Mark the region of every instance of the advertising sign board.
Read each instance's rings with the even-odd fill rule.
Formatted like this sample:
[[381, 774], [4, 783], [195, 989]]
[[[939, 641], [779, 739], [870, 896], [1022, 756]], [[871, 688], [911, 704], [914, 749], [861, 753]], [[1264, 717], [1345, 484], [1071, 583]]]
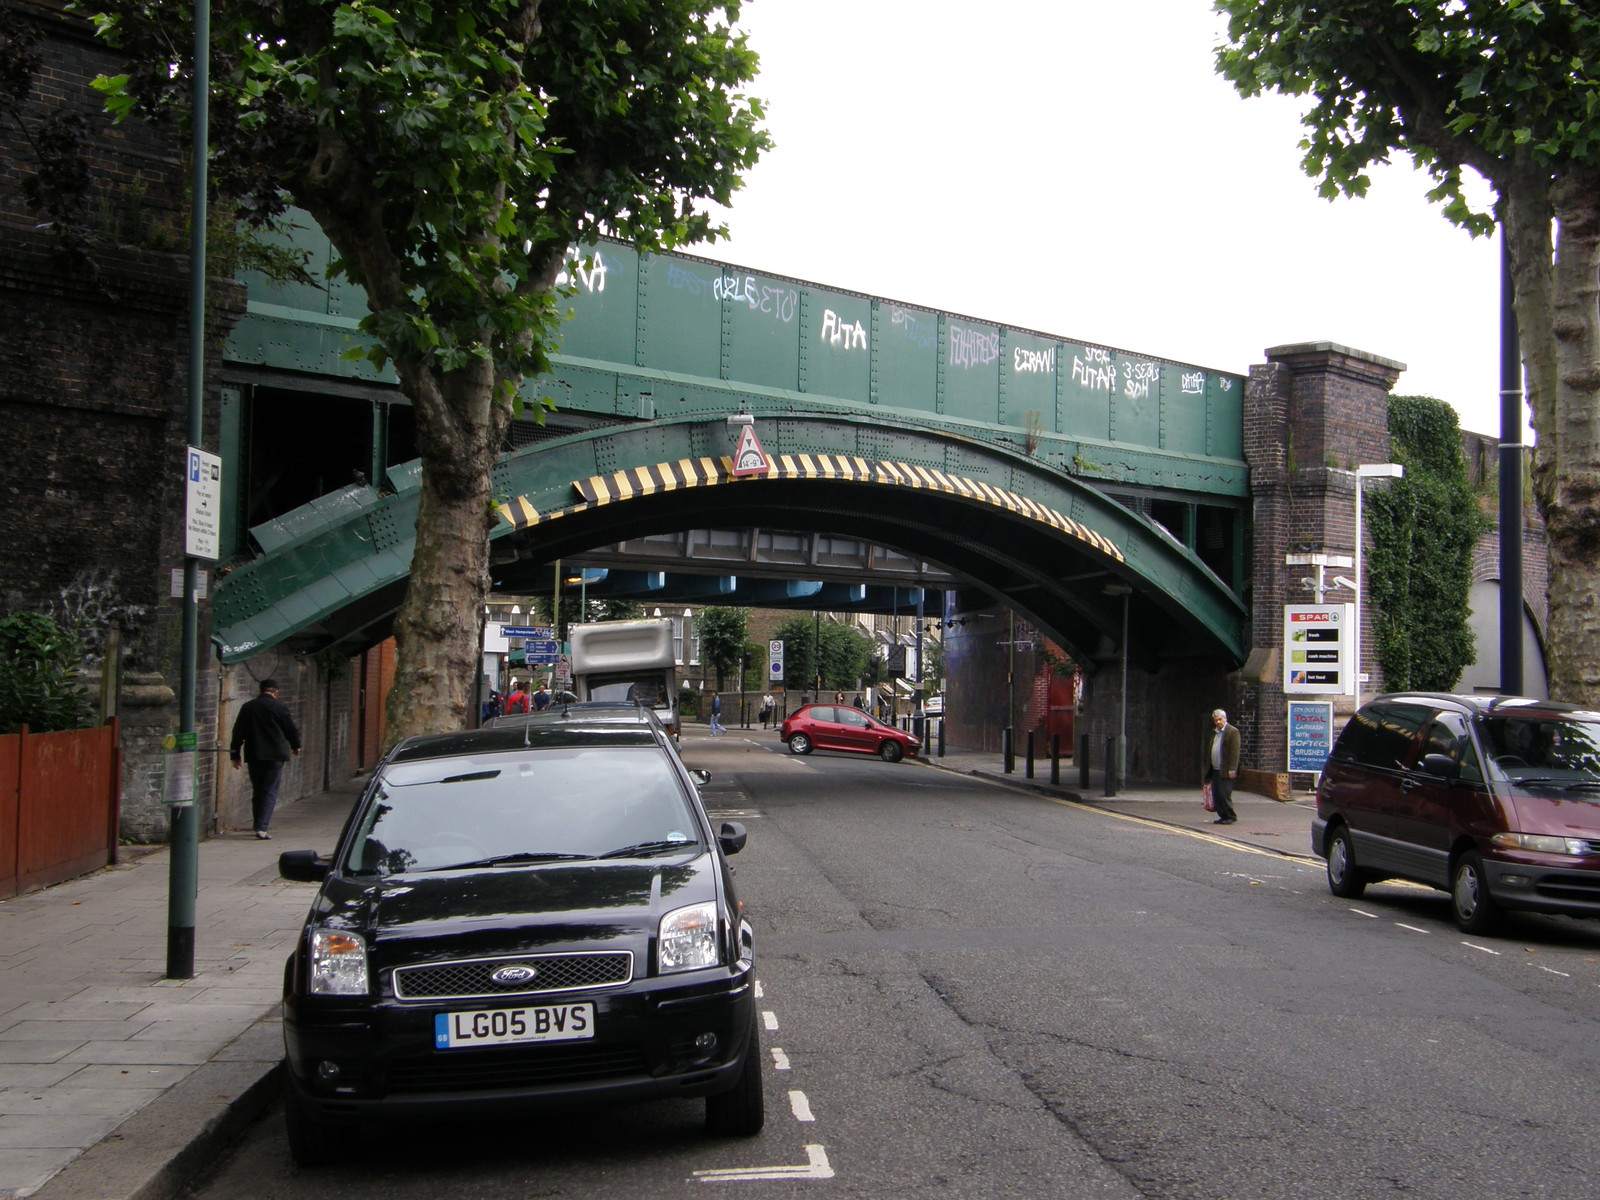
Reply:
[[1292, 701], [1288, 701], [1288, 771], [1321, 774], [1332, 748], [1334, 737], [1333, 703], [1326, 701]]
[[1283, 690], [1289, 694], [1354, 694], [1354, 682], [1351, 662], [1354, 633], [1353, 604], [1324, 605], [1285, 605], [1284, 610], [1283, 641], [1285, 660]]

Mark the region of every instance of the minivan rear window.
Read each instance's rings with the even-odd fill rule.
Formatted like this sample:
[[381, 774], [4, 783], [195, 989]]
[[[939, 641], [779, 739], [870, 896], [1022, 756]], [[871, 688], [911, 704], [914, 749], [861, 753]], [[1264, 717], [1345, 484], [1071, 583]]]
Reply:
[[1385, 769], [1401, 769], [1411, 765], [1419, 732], [1434, 712], [1426, 706], [1402, 704], [1374, 704], [1362, 709], [1351, 719], [1342, 732], [1333, 752], [1334, 758]]

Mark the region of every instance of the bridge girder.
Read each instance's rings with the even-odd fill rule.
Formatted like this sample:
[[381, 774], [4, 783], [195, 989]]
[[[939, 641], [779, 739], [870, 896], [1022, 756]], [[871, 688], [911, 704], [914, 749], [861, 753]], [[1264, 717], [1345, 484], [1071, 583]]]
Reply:
[[[1123, 601], [1107, 585], [1132, 586], [1128, 615], [1130, 657], [1152, 667], [1168, 656], [1214, 655], [1236, 665], [1246, 657], [1248, 628], [1245, 605], [1194, 554], [1155, 524], [1104, 495], [1092, 483], [1000, 446], [956, 434], [861, 416], [757, 410], [751, 414], [769, 465], [758, 477], [731, 476], [733, 442], [725, 420], [691, 416], [604, 427], [529, 446], [502, 459], [493, 475], [504, 521], [492, 536], [496, 571], [581, 557], [589, 549], [676, 530], [737, 527], [841, 533], [888, 546], [973, 583], [1033, 622], [1083, 663], [1102, 657], [1123, 638]], [[351, 494], [325, 499], [326, 521], [232, 572], [217, 586], [217, 635], [225, 661], [237, 661], [311, 628], [344, 645], [380, 637], [404, 590], [417, 504], [415, 474], [390, 472], [403, 485], [394, 495]]]

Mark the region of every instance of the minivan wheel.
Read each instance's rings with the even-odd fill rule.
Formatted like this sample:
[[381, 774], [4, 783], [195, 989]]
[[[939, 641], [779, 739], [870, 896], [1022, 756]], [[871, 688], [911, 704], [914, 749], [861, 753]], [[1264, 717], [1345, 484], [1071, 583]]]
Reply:
[[811, 742], [808, 736], [802, 733], [794, 733], [788, 740], [788, 748], [796, 755], [804, 755], [809, 753], [811, 749]]
[[1326, 867], [1329, 888], [1333, 895], [1343, 898], [1359, 898], [1363, 893], [1367, 882], [1356, 865], [1348, 828], [1341, 825], [1329, 836]]
[[903, 748], [899, 742], [892, 740], [886, 740], [879, 746], [879, 754], [884, 761], [891, 763], [898, 762], [903, 756]]
[[1471, 934], [1489, 934], [1501, 923], [1501, 910], [1489, 894], [1481, 857], [1474, 851], [1466, 851], [1456, 859], [1451, 872], [1451, 895], [1453, 916], [1460, 931]]

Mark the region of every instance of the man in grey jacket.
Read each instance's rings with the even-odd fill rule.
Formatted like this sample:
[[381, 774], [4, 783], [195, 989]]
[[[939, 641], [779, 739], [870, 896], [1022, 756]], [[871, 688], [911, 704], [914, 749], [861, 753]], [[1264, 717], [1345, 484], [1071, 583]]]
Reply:
[[1240, 734], [1237, 728], [1228, 723], [1226, 711], [1217, 709], [1212, 712], [1213, 731], [1206, 739], [1202, 781], [1211, 784], [1216, 813], [1214, 824], [1227, 825], [1235, 823], [1236, 815], [1231, 802], [1231, 797], [1238, 772], [1240, 756]]
[[232, 730], [230, 756], [234, 769], [241, 769], [241, 755], [249, 769], [254, 832], [258, 839], [267, 840], [285, 762], [301, 753], [301, 736], [289, 710], [278, 697], [278, 686], [273, 678], [261, 680], [258, 696], [241, 706]]

